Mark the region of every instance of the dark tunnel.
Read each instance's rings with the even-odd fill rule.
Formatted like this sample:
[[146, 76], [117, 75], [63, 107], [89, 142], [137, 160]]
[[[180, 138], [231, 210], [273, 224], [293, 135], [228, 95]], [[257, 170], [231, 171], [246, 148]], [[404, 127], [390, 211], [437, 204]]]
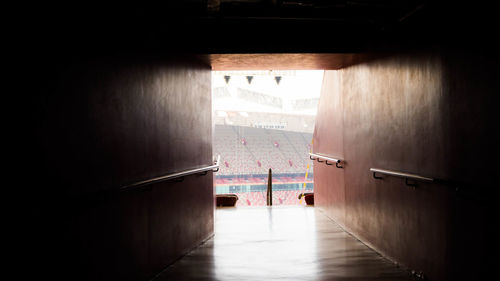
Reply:
[[[14, 232], [13, 253], [16, 279], [43, 278], [73, 280], [291, 280], [484, 280], [494, 272], [495, 220], [494, 207], [499, 138], [498, 113], [499, 74], [496, 11], [490, 4], [477, 1], [462, 5], [457, 2], [410, 0], [406, 1], [236, 0], [194, 0], [135, 3], [28, 4], [10, 10], [7, 40], [12, 50], [3, 54], [14, 62], [9, 75], [14, 86], [6, 95], [14, 99], [7, 121], [12, 128], [8, 152], [16, 152], [9, 164], [17, 183], [7, 188], [14, 193], [10, 209]], [[306, 209], [320, 216], [315, 225], [334, 225], [344, 248], [362, 249], [336, 261], [333, 246], [314, 240], [318, 256], [302, 256], [312, 262], [300, 271], [273, 269], [267, 276], [251, 258], [238, 260], [257, 267], [243, 276], [227, 268], [233, 263], [218, 264], [217, 253], [202, 252], [218, 243], [225, 245], [234, 239], [216, 231], [217, 219], [235, 220], [231, 212], [219, 213], [215, 204], [211, 72], [217, 70], [251, 70], [293, 70], [322, 69], [324, 73], [314, 130], [312, 152], [343, 160], [342, 167], [314, 162], [314, 208]], [[268, 207], [271, 222], [280, 227], [281, 209]], [[271, 255], [264, 249], [257, 256], [272, 267]], [[389, 269], [386, 273], [375, 270], [371, 259]], [[171, 176], [194, 168], [202, 174]], [[233, 225], [258, 238], [256, 229]], [[213, 257], [206, 264], [199, 261], [196, 254]], [[290, 216], [308, 219], [308, 215], [290, 212]], [[352, 266], [339, 269], [336, 264], [342, 261]], [[296, 239], [289, 231], [282, 239]], [[273, 244], [277, 253], [287, 249]], [[352, 255], [367, 255], [351, 261]], [[182, 262], [194, 260], [191, 268]]]

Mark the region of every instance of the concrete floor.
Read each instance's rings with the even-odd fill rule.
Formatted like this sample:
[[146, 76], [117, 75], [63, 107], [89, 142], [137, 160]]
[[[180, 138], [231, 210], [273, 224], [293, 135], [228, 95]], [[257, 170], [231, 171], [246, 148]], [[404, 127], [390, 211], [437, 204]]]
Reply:
[[216, 210], [215, 236], [188, 254], [161, 273], [155, 281], [164, 280], [413, 280], [408, 272], [388, 261], [341, 229], [337, 224], [313, 207], [301, 206], [277, 206], [273, 207], [221, 208]]

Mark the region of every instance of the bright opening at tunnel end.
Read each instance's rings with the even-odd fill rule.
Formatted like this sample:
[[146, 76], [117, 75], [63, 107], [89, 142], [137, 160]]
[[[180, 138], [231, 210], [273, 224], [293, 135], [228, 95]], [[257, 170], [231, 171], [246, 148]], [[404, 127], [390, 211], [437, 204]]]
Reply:
[[313, 169], [308, 154], [312, 149], [312, 139], [324, 70], [251, 70], [247, 71], [212, 71], [213, 133], [214, 138], [213, 155], [220, 155], [220, 169], [215, 178], [216, 194], [238, 199], [235, 204], [239, 207], [248, 206], [266, 206], [266, 202], [269, 168], [272, 172], [272, 205], [306, 205], [303, 194], [313, 193]]

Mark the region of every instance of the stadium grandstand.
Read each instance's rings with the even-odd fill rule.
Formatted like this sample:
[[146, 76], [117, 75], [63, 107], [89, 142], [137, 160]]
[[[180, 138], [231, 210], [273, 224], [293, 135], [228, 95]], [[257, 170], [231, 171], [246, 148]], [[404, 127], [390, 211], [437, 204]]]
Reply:
[[[220, 155], [220, 168], [215, 177], [217, 194], [237, 194], [239, 199], [235, 206], [266, 206], [266, 193], [269, 169], [272, 169], [273, 195], [273, 205], [285, 205], [306, 204], [298, 199], [300, 193], [313, 191], [312, 163], [309, 159], [308, 152], [310, 152], [322, 76], [322, 72], [280, 71], [214, 71], [212, 77], [214, 140], [214, 155]], [[306, 83], [312, 79], [314, 83]]]
[[298, 195], [303, 192], [304, 182], [307, 191], [312, 191], [312, 166], [306, 179], [307, 166], [309, 162], [308, 153], [310, 149], [312, 134], [273, 129], [226, 125], [215, 125], [214, 155], [220, 155], [220, 169], [216, 177], [216, 190], [218, 194], [227, 193], [236, 193], [239, 198], [236, 206], [252, 206], [265, 205], [265, 197], [267, 185], [268, 171], [271, 167], [273, 174], [273, 205], [286, 204], [299, 204]]

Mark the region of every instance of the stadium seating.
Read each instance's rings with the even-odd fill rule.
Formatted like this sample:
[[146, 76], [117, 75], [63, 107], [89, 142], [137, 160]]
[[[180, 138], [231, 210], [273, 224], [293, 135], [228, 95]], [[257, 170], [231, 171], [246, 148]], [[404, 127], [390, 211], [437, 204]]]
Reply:
[[286, 131], [238, 126], [225, 125], [215, 125], [215, 130], [214, 155], [220, 155], [222, 165], [218, 175], [237, 175], [260, 174], [267, 174], [269, 168], [273, 169], [273, 173], [305, 173], [308, 161], [309, 144], [313, 135], [311, 134]]
[[[254, 190], [251, 186], [265, 186], [267, 182], [268, 169], [271, 168], [273, 172], [273, 185], [282, 186], [273, 191], [273, 205], [296, 205], [300, 202], [305, 205], [305, 200], [299, 201], [298, 196], [302, 191], [297, 189], [297, 184], [304, 182], [304, 175], [307, 169], [307, 164], [311, 163], [308, 155], [312, 134], [303, 133], [280, 130], [227, 125], [215, 125], [214, 155], [221, 155], [221, 167], [216, 176], [216, 186], [246, 186], [246, 188], [237, 190]], [[266, 191], [251, 191], [249, 192], [237, 192], [238, 200], [235, 206], [266, 206]], [[310, 174], [306, 182], [312, 183], [312, 167], [309, 168]]]

